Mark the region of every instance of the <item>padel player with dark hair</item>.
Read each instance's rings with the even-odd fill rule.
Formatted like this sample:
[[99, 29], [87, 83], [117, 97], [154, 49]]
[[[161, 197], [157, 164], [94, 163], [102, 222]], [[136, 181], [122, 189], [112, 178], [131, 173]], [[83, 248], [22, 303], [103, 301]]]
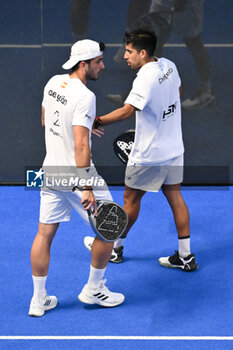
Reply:
[[[81, 40], [72, 45], [70, 59], [63, 65], [63, 69], [71, 69], [71, 74], [54, 75], [45, 86], [42, 107], [42, 123], [45, 127], [46, 155], [42, 170], [52, 168], [52, 173], [57, 171], [61, 165], [63, 170], [73, 168], [78, 178], [83, 180], [79, 191], [71, 191], [69, 185], [62, 188], [54, 186], [50, 181], [41, 190], [41, 195], [39, 228], [31, 249], [31, 261], [34, 292], [31, 302], [29, 312], [29, 316], [43, 316], [45, 311], [55, 308], [57, 304], [57, 297], [47, 295], [45, 287], [48, 272], [50, 257], [50, 247], [60, 222], [69, 221], [73, 207], [87, 223], [88, 217], [87, 211], [93, 207], [97, 214], [97, 208], [96, 199], [113, 200], [104, 180], [98, 175], [91, 161], [91, 147], [90, 136], [96, 111], [96, 97], [86, 86], [87, 80], [97, 80], [100, 73], [104, 68], [103, 57], [104, 44], [89, 40]], [[89, 304], [97, 304], [108, 307], [112, 307], [121, 304], [124, 300], [124, 295], [119, 293], [113, 293], [105, 286], [104, 273], [112, 251], [113, 243], [105, 242], [96, 236], [92, 249], [90, 273], [88, 281], [82, 290], [78, 297], [80, 301]], [[98, 178], [98, 184], [101, 180], [101, 188], [94, 188], [88, 185], [91, 178]]]
[[[125, 33], [126, 50], [124, 57], [131, 69], [139, 69], [131, 90], [125, 102], [124, 106], [96, 119], [95, 126], [104, 125], [126, 119], [136, 113], [136, 127], [134, 144], [130, 153], [125, 175], [124, 207], [129, 219], [128, 227], [120, 239], [114, 243], [114, 248], [110, 262], [123, 262], [123, 242], [128, 232], [137, 219], [140, 209], [141, 199], [147, 191], [158, 192], [161, 188], [172, 210], [178, 235], [179, 246], [178, 250], [174, 255], [160, 258], [159, 261], [162, 266], [178, 268], [184, 271], [195, 271], [198, 266], [193, 255], [190, 250], [190, 236], [189, 213], [188, 209], [180, 191], [180, 185], [183, 180], [183, 157], [184, 149], [182, 136], [181, 121], [180, 91], [181, 81], [175, 64], [166, 58], [157, 58], [153, 56], [156, 46], [157, 39], [153, 32], [143, 29]], [[92, 242], [92, 237], [85, 237], [85, 245], [90, 249]]]

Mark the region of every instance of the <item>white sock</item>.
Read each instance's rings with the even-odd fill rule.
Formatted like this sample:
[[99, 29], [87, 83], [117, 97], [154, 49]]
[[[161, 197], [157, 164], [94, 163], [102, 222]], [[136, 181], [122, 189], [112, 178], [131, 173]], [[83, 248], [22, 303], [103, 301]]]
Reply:
[[124, 245], [123, 244], [125, 238], [119, 238], [118, 240], [114, 242], [114, 248], [118, 248]]
[[42, 299], [46, 294], [45, 283], [46, 285], [47, 276], [37, 277], [39, 276], [34, 276], [32, 275], [34, 290], [34, 292], [33, 297], [38, 299]]
[[100, 284], [102, 279], [103, 279], [106, 268], [102, 269], [100, 269], [94, 268], [91, 264], [90, 268], [90, 272], [89, 276], [88, 283], [87, 283], [90, 289], [94, 289], [98, 288]]
[[190, 236], [186, 236], [188, 237], [180, 238], [179, 239], [179, 255], [183, 258], [184, 258], [191, 254], [190, 249]]

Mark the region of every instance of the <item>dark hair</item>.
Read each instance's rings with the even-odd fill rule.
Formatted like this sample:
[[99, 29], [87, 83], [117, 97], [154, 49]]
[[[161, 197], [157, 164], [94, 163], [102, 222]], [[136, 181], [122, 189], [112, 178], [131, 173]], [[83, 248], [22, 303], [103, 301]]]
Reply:
[[[90, 64], [90, 63], [92, 59], [88, 59], [88, 60], [79, 61], [76, 65], [71, 68], [72, 72], [76, 71], [79, 67], [81, 61], [82, 63], [83, 61], [88, 64]], [[104, 51], [105, 47], [105, 44], [102, 42], [99, 43], [100, 51]]]
[[126, 32], [124, 38], [124, 42], [127, 44], [132, 44], [133, 48], [140, 52], [141, 50], [145, 50], [150, 57], [154, 54], [156, 48], [157, 42], [157, 38], [155, 34], [153, 32], [146, 28], [140, 28], [140, 29], [132, 31], [133, 32]]
[[71, 68], [72, 73], [73, 72], [77, 70], [78, 70], [79, 66], [81, 62], [86, 62], [84, 63], [90, 64], [91, 60], [92, 59], [87, 59], [89, 60], [84, 60], [80, 61], [75, 65]]
[[102, 42], [99, 43], [100, 49], [100, 51], [104, 51], [105, 49], [105, 44]]

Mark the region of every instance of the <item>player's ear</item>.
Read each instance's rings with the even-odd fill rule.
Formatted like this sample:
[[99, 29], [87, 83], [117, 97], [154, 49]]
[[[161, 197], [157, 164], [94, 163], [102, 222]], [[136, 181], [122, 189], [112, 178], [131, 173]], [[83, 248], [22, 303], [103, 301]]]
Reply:
[[87, 67], [87, 63], [85, 61], [81, 61], [80, 63], [80, 67], [84, 69]]
[[145, 58], [147, 54], [146, 50], [142, 49], [140, 52], [141, 57], [144, 58]]

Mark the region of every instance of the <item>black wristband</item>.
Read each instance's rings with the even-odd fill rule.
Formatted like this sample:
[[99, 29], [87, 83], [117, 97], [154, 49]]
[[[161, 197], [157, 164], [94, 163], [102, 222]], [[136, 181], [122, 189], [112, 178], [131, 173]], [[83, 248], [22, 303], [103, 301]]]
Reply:
[[76, 186], [74, 186], [72, 190], [72, 192], [75, 192], [76, 190], [83, 191], [93, 191], [93, 188], [92, 187], [88, 188], [83, 188]]
[[93, 124], [93, 128], [96, 129], [102, 125], [103, 123], [100, 118], [101, 117], [96, 117]]

